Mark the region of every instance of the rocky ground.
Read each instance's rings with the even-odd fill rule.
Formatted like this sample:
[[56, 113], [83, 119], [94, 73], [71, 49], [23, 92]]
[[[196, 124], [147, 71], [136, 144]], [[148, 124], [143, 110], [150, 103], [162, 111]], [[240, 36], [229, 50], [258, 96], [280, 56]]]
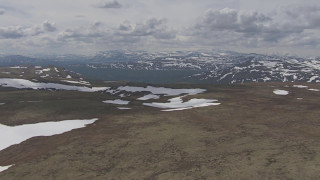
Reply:
[[[205, 88], [207, 92], [189, 97], [218, 99], [221, 105], [190, 109], [182, 111], [164, 112], [159, 109], [143, 106], [141, 102], [136, 100], [139, 94], [135, 94], [125, 99], [131, 101], [128, 106], [131, 110], [118, 110], [117, 105], [101, 103], [105, 99], [114, 98], [112, 94], [97, 92], [90, 93], [84, 92], [36, 90], [20, 90], [0, 87], [0, 101], [6, 104], [0, 107], [0, 124], [13, 126], [23, 124], [71, 119], [100, 118], [95, 123], [84, 128], [49, 137], [35, 137], [24, 142], [0, 151], [0, 166], [15, 165], [7, 170], [0, 173], [0, 179], [10, 180], [15, 179], [122, 179], [320, 179], [320, 167], [320, 92], [294, 87], [292, 83], [251, 83], [240, 85], [217, 86], [209, 85], [168, 85], [174, 88]], [[288, 90], [288, 95], [277, 95], [272, 92], [276, 89]], [[305, 83], [310, 88], [319, 90], [320, 84]]]

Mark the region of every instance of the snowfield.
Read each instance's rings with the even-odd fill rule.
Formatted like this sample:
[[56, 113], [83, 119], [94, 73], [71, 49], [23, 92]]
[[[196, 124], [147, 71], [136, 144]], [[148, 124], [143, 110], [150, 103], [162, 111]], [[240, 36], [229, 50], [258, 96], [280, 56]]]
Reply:
[[117, 107], [118, 109], [123, 110], [128, 110], [133, 108], [123, 107]]
[[84, 81], [77, 81], [65, 80], [61, 80], [61, 81], [74, 84], [88, 85], [90, 86], [92, 84], [90, 82]]
[[[153, 99], [160, 99], [161, 95], [168, 96], [175, 96], [182, 95], [182, 96], [169, 99], [169, 102], [165, 103], [151, 102], [153, 103], [143, 103], [143, 105], [148, 106], [164, 109], [166, 109], [161, 111], [170, 111], [190, 109], [192, 108], [209, 106], [216, 105], [220, 105], [220, 103], [213, 103], [218, 100], [206, 99], [192, 99], [186, 102], [183, 102], [182, 97], [190, 95], [194, 95], [202, 93], [206, 91], [205, 89], [176, 89], [161, 87], [155, 87], [151, 86], [143, 87], [126, 86], [122, 86], [115, 89], [110, 89], [106, 92], [113, 94], [120, 93], [118, 92], [124, 91], [133, 93], [138, 92], [147, 92], [151, 93], [136, 99], [142, 101]], [[130, 102], [118, 99], [116, 100], [112, 100], [102, 101], [105, 103], [109, 103], [119, 105], [126, 105]], [[128, 109], [124, 108], [118, 107], [118, 109]]]
[[287, 95], [290, 93], [288, 91], [284, 90], [275, 89], [273, 92], [274, 94], [279, 95]]
[[171, 96], [175, 96], [183, 94], [193, 95], [205, 92], [207, 90], [203, 89], [176, 89], [160, 87], [155, 87], [151, 86], [143, 87], [123, 86], [122, 87], [118, 87], [118, 90], [122, 91], [133, 92], [150, 92], [155, 95], [162, 95]]
[[[81, 128], [86, 127], [86, 125], [92, 124], [99, 119], [94, 118], [96, 119], [82, 120], [68, 120], [57, 122], [48, 122], [32, 124], [21, 125], [17, 126], [13, 126], [13, 127], [0, 124], [0, 130], [1, 134], [0, 139], [0, 151], [9, 147], [13, 145], [18, 144], [24, 141], [33, 137], [44, 136], [51, 136], [61, 134], [72, 130]], [[10, 166], [0, 166], [0, 172], [4, 171], [11, 167], [13, 165], [8, 165]]]
[[300, 88], [308, 88], [308, 86], [300, 85], [293, 85], [293, 87]]
[[185, 102], [183, 102], [182, 97], [176, 97], [168, 100], [170, 101], [166, 103], [154, 103], [156, 102], [150, 103], [143, 103], [143, 105], [148, 106], [164, 109], [167, 109], [162, 111], [172, 111], [189, 109], [193, 108], [211, 106], [215, 105], [219, 105], [222, 103], [214, 103], [212, 102], [216, 102], [219, 100], [207, 99], [190, 99], [189, 101]]
[[320, 90], [318, 89], [307, 89], [310, 91], [320, 92]]
[[119, 100], [121, 99], [117, 99], [115, 100], [109, 100], [103, 101], [103, 103], [114, 104], [121, 105], [125, 105], [129, 104], [129, 101]]
[[0, 166], [0, 172], [4, 171], [10, 168], [12, 165], [8, 165], [10, 166]]
[[147, 95], [146, 95], [137, 99], [138, 100], [143, 100], [141, 101], [152, 99], [158, 99], [161, 97], [159, 95], [149, 94]]
[[103, 91], [109, 89], [109, 87], [92, 87], [92, 88], [80, 86], [74, 86], [66, 85], [55, 83], [45, 83], [33, 82], [29, 80], [21, 79], [1, 78], [0, 79], [0, 86], [7, 87], [11, 87], [21, 89], [32, 89], [36, 90], [37, 89], [48, 89], [65, 90], [69, 90], [85, 92], [90, 92]]
[[0, 130], [1, 134], [0, 139], [0, 151], [12, 145], [21, 143], [22, 142], [33, 137], [42, 136], [50, 136], [64, 133], [70, 131], [74, 129], [82, 128], [89, 124], [91, 124], [98, 120], [99, 119], [90, 119], [88, 120], [68, 120], [57, 122], [46, 122], [42, 123], [30, 124], [15, 126], [8, 126], [0, 124]]

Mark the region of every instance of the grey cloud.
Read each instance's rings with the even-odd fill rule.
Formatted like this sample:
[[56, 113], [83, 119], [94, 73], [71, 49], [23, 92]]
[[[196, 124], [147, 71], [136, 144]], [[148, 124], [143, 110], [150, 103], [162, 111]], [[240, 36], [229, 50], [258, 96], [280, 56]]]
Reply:
[[[277, 43], [285, 38], [289, 38], [291, 35], [300, 34], [307, 30], [320, 28], [320, 8], [312, 7], [299, 7], [301, 8], [290, 10], [283, 10], [275, 15], [274, 16], [262, 14], [257, 12], [246, 12], [229, 9], [215, 10], [209, 10], [193, 28], [194, 36], [201, 36], [202, 38], [211, 38], [222, 33], [237, 37], [246, 41], [255, 42], [258, 44], [273, 43]], [[285, 22], [282, 18], [283, 14], [292, 18], [285, 18]], [[228, 41], [229, 37], [224, 40]]]
[[166, 25], [166, 20], [162, 19], [150, 19], [142, 23], [131, 24], [128, 22], [119, 25], [116, 29], [108, 27], [104, 24], [100, 22], [96, 22], [89, 26], [85, 28], [68, 29], [59, 33], [57, 37], [57, 42], [64, 42], [68, 43], [75, 42], [82, 42], [88, 44], [96, 44], [112, 46], [127, 47], [135, 46], [135, 45], [150, 41], [166, 41], [174, 39], [176, 37], [176, 33], [172, 30], [169, 29]]
[[15, 39], [30, 36], [36, 36], [40, 34], [42, 34], [46, 32], [52, 32], [56, 30], [55, 25], [55, 23], [47, 21], [45, 21], [40, 25], [36, 25], [32, 27], [26, 28], [27, 27], [18, 26], [4, 27], [0, 27], [0, 38], [3, 39]]
[[13, 27], [4, 27], [0, 28], [0, 38], [3, 39], [15, 39], [23, 37], [25, 33], [24, 34], [24, 29], [20, 26], [15, 26]]
[[109, 32], [103, 28], [102, 27], [103, 24], [100, 22], [95, 22], [90, 26], [86, 28], [72, 29], [68, 29], [63, 31], [58, 34], [57, 40], [66, 42], [67, 41], [79, 41], [89, 43], [95, 41], [95, 39], [102, 39], [106, 36], [108, 36]]
[[284, 11], [291, 19], [293, 21], [297, 23], [297, 24], [301, 24], [305, 28], [309, 28], [311, 29], [320, 27], [320, 7], [318, 6], [306, 6], [302, 7], [298, 7], [294, 8], [286, 9]]
[[96, 8], [100, 8], [113, 9], [121, 8], [123, 6], [116, 0], [108, 2], [102, 2], [95, 5]]
[[44, 22], [43, 22], [42, 26], [43, 30], [49, 32], [53, 32], [57, 30], [56, 25], [54, 22], [46, 21]]
[[226, 30], [238, 32], [251, 33], [262, 31], [263, 27], [263, 24], [267, 22], [272, 20], [271, 18], [264, 15], [256, 12], [250, 13], [246, 13], [240, 12], [232, 9], [224, 8], [226, 9], [218, 10], [209, 10], [196, 26], [200, 29], [214, 31], [222, 31]]
[[170, 29], [166, 26], [166, 20], [162, 19], [158, 19], [152, 18], [143, 23], [139, 23], [132, 25], [125, 24], [121, 24], [119, 28], [120, 32], [119, 35], [129, 36], [144, 37], [150, 36], [155, 38], [156, 39], [173, 39], [176, 37], [176, 33], [172, 30], [168, 30]]
[[59, 41], [65, 41], [63, 42], [70, 41], [78, 41], [90, 43], [94, 41], [95, 38], [100, 38], [104, 36], [104, 35], [98, 32], [82, 32], [75, 30], [71, 30], [69, 29], [59, 33], [57, 39]]
[[24, 31], [25, 35], [28, 36], [28, 35], [31, 36], [36, 36], [40, 34], [42, 34], [46, 32], [53, 32], [57, 30], [57, 28], [55, 26], [55, 22], [51, 22], [47, 20], [45, 21], [40, 25], [36, 25], [30, 28], [26, 28]]
[[129, 24], [120, 24], [119, 29], [121, 31], [128, 31], [132, 30], [132, 26]]
[[0, 10], [0, 15], [4, 15], [5, 14], [5, 10], [1, 9]]

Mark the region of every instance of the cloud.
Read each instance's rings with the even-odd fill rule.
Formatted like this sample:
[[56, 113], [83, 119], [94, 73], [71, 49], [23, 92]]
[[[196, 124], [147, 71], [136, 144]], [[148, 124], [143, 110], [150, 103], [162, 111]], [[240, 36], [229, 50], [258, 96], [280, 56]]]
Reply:
[[16, 39], [29, 36], [36, 36], [40, 34], [42, 34], [46, 32], [51, 32], [56, 31], [55, 22], [45, 21], [43, 23], [39, 25], [35, 25], [31, 27], [14, 26], [6, 27], [0, 27], [0, 38], [3, 39]]
[[242, 12], [235, 10], [227, 8], [220, 10], [212, 10], [212, 9], [208, 11], [207, 12], [204, 17], [201, 18], [199, 23], [196, 24], [196, 28], [206, 31], [232, 31], [242, 33], [257, 33], [262, 31], [264, 27], [265, 23], [267, 23], [272, 20], [271, 18], [257, 12]]
[[99, 8], [113, 9], [117, 9], [122, 8], [122, 5], [116, 0], [108, 2], [101, 2], [95, 5], [94, 6], [94, 7]]
[[5, 14], [5, 10], [1, 9], [0, 10], [0, 15], [4, 15]]
[[53, 32], [57, 30], [55, 22], [51, 22], [47, 20], [48, 21], [43, 22], [42, 25], [42, 29], [45, 31], [49, 32]]
[[59, 33], [57, 39], [59, 41], [67, 42], [70, 41], [74, 41], [90, 43], [94, 42], [97, 39], [104, 39], [104, 37], [109, 36], [110, 33], [105, 29], [104, 30], [103, 25], [101, 22], [97, 21], [98, 22], [95, 22], [86, 28], [68, 29], [65, 30]]
[[21, 26], [16, 26], [12, 27], [1, 27], [0, 30], [0, 38], [3, 39], [15, 39], [23, 37], [25, 35], [24, 30]]
[[172, 30], [168, 30], [170, 29], [166, 26], [166, 20], [164, 19], [160, 19], [152, 18], [143, 23], [137, 23], [132, 25], [128, 24], [120, 24], [119, 29], [120, 32], [118, 34], [122, 36], [144, 37], [152, 37], [156, 39], [173, 39], [176, 37], [176, 33]]
[[[320, 38], [320, 1], [312, 0], [301, 1], [297, 0], [273, 1], [257, 2], [253, 0], [238, 0], [216, 1], [204, 0], [198, 3], [192, 0], [157, 1], [135, 0], [112, 0], [80, 1], [69, 7], [60, 8], [58, 13], [53, 10], [63, 6], [64, 1], [57, 0], [46, 3], [29, 2], [29, 3], [11, 1], [0, 5], [0, 15], [2, 8], [5, 15], [0, 17], [1, 21], [0, 32], [0, 49], [10, 50], [4, 43], [13, 43], [12, 51], [17, 50], [13, 47], [20, 43], [21, 49], [34, 49], [29, 52], [44, 50], [52, 51], [51, 45], [60, 49], [55, 52], [59, 53], [69, 48], [70, 52], [85, 52], [87, 48], [93, 51], [97, 49], [123, 49], [121, 48], [147, 50], [178, 49], [212, 49], [216, 48], [237, 50], [238, 49], [262, 49], [288, 47], [295, 47], [299, 53], [300, 49], [305, 47], [312, 50], [319, 55]], [[44, 21], [43, 16], [53, 21]], [[98, 10], [95, 8], [101, 8], [109, 12]], [[30, 22], [41, 22], [35, 25]], [[72, 12], [82, 12], [76, 14]]]
[[105, 42], [109, 43], [118, 44], [128, 43], [128, 47], [132, 44], [152, 39], [159, 40], [170, 40], [176, 38], [176, 32], [170, 29], [166, 25], [166, 19], [161, 19], [151, 18], [144, 22], [131, 24], [127, 21], [121, 24], [120, 24], [118, 28], [111, 28], [107, 26], [103, 23], [99, 21], [95, 22], [89, 26], [85, 28], [66, 29], [58, 34], [57, 40], [60, 41], [68, 42], [72, 41], [76, 42], [93, 43], [99, 43]]
[[320, 27], [320, 7], [318, 6], [304, 6], [300, 7], [295, 7], [282, 10], [286, 13], [285, 14], [289, 17], [288, 19], [295, 22], [296, 24], [300, 24], [303, 28], [309, 28], [311, 29]]
[[[231, 44], [241, 46], [243, 45], [255, 47], [275, 45], [277, 42], [279, 46], [282, 40], [284, 42], [289, 40], [287, 38], [293, 39], [302, 38], [305, 31], [315, 31], [319, 30], [320, 24], [320, 8], [314, 7], [300, 7], [295, 9], [282, 9], [273, 15], [271, 14], [267, 15], [259, 12], [250, 12], [224, 8], [226, 9], [216, 10], [211, 9], [206, 12], [205, 15], [199, 18], [199, 22], [193, 27], [191, 35], [197, 37], [201, 40], [209, 41], [209, 44], [221, 44], [226, 45]], [[308, 43], [309, 42], [314, 44], [315, 41], [309, 40], [311, 35], [312, 36], [316, 37], [316, 34], [310, 33], [306, 39], [298, 42]], [[231, 42], [236, 41], [238, 42]]]

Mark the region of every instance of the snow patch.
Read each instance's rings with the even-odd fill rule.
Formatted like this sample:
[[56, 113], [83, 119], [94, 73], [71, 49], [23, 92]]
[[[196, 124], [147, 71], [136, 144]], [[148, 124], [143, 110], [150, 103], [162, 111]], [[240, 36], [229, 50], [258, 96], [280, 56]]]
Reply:
[[320, 92], [320, 90], [318, 89], [307, 89], [310, 91]]
[[158, 99], [161, 97], [159, 95], [149, 94], [147, 95], [146, 95], [137, 99], [138, 100], [143, 100], [141, 101], [152, 99]]
[[60, 84], [54, 83], [43, 83], [33, 82], [28, 80], [22, 79], [21, 79], [1, 78], [0, 79], [0, 86], [7, 87], [11, 87], [21, 89], [48, 89], [67, 90], [71, 90], [85, 92], [90, 92], [103, 91], [109, 89], [109, 87], [91, 87], [93, 88], [78, 86], [73, 86]]
[[176, 89], [160, 87], [155, 87], [151, 86], [143, 87], [125, 86], [121, 86], [123, 87], [118, 87], [118, 90], [122, 91], [133, 92], [150, 92], [155, 95], [159, 95], [174, 96], [184, 94], [193, 95], [205, 92], [207, 90], [203, 89]]
[[188, 101], [187, 102], [183, 102], [182, 98], [183, 96], [181, 97], [177, 97], [169, 99], [169, 102], [163, 103], [154, 103], [156, 102], [150, 103], [143, 103], [143, 105], [148, 106], [164, 109], [167, 109], [162, 111], [169, 111], [182, 110], [200, 107], [203, 107], [216, 105], [220, 105], [222, 103], [214, 103], [212, 102], [217, 102], [217, 100], [209, 99], [191, 99]]
[[44, 74], [42, 73], [47, 72], [51, 71], [51, 68], [45, 68], [47, 69], [37, 70], [36, 69], [35, 74]]
[[275, 89], [273, 92], [274, 94], [279, 95], [288, 95], [289, 93], [289, 92], [285, 90], [281, 90]]
[[13, 66], [15, 67], [9, 67], [12, 69], [26, 69], [28, 67], [17, 66]]
[[133, 108], [123, 107], [117, 107], [118, 109], [123, 110], [128, 110]]
[[14, 165], [9, 165], [7, 166], [0, 166], [0, 172], [2, 172], [8, 169], [12, 166]]
[[74, 129], [82, 128], [89, 124], [91, 124], [98, 120], [98, 119], [94, 118], [96, 119], [82, 120], [68, 120], [57, 122], [48, 122], [32, 124], [28, 124], [16, 126], [8, 126], [0, 124], [0, 130], [1, 134], [0, 139], [0, 151], [9, 147], [13, 145], [18, 144], [24, 141], [33, 137], [42, 136], [50, 136], [64, 133], [70, 131]]
[[121, 105], [125, 105], [129, 104], [130, 101], [126, 101], [118, 99], [114, 100], [109, 100], [103, 101], [103, 103], [114, 104]]
[[77, 81], [65, 80], [61, 80], [61, 81], [74, 84], [78, 84], [87, 85], [91, 85], [90, 82], [84, 81]]
[[300, 88], [308, 88], [308, 86], [300, 85], [293, 85], [293, 87]]

